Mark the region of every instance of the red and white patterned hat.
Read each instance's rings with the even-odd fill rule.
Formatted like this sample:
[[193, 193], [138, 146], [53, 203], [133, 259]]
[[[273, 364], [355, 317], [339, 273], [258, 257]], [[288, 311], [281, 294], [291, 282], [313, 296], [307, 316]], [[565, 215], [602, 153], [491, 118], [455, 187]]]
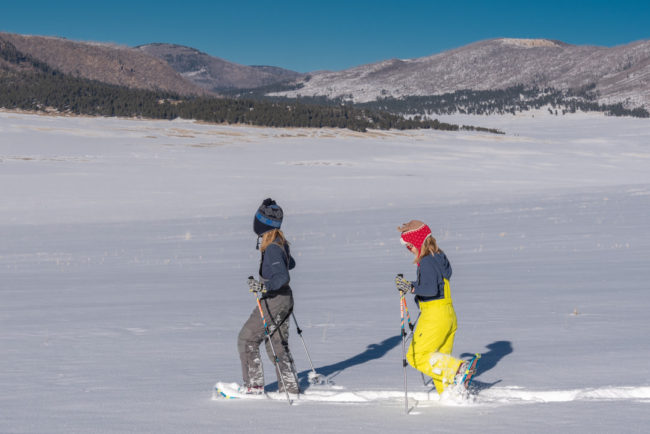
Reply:
[[432, 236], [431, 230], [424, 222], [413, 220], [397, 228], [402, 232], [400, 242], [404, 244], [410, 243], [420, 252], [422, 245], [427, 237]]

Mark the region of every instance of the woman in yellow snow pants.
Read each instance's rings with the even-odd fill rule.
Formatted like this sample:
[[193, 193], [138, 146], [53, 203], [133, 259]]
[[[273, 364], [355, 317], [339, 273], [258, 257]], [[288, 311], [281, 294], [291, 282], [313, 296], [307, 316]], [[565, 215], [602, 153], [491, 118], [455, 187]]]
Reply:
[[419, 301], [420, 314], [407, 355], [408, 364], [432, 378], [437, 391], [441, 394], [447, 386], [452, 384], [462, 361], [451, 356], [457, 325], [457, 320], [450, 296], [449, 281], [444, 279], [444, 291], [445, 295], [443, 299], [428, 301]]
[[452, 303], [449, 280], [452, 273], [451, 266], [445, 254], [439, 247], [428, 226], [421, 221], [413, 220], [397, 228], [401, 233], [401, 241], [414, 256], [417, 267], [417, 281], [410, 282], [400, 277], [395, 280], [402, 294], [409, 292], [414, 293], [421, 312], [407, 355], [407, 359], [410, 365], [432, 378], [438, 393], [442, 393], [446, 387], [453, 384], [456, 375], [463, 361], [450, 356], [458, 323]]

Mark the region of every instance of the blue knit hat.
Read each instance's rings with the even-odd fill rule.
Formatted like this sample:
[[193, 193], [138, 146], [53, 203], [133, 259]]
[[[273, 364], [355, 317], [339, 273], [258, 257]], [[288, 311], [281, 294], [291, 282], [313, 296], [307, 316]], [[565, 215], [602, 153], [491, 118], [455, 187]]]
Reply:
[[266, 198], [256, 212], [253, 227], [256, 234], [260, 236], [264, 233], [274, 229], [280, 229], [283, 217], [283, 212], [281, 207], [277, 205], [275, 201], [270, 198]]

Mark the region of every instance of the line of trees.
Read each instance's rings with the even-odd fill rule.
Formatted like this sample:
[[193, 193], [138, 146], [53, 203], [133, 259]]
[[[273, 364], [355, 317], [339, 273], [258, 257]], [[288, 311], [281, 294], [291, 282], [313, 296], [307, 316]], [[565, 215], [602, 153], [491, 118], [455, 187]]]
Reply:
[[618, 116], [650, 117], [650, 113], [643, 108], [626, 109], [621, 103], [606, 105], [597, 103], [598, 92], [595, 90], [596, 84], [590, 84], [577, 89], [561, 90], [553, 88], [526, 87], [522, 85], [514, 86], [506, 89], [486, 90], [460, 90], [455, 92], [429, 96], [410, 96], [402, 98], [380, 98], [375, 101], [355, 105], [356, 107], [377, 110], [383, 110], [397, 114], [421, 114], [434, 115], [459, 113], [464, 114], [503, 114], [520, 112], [547, 107], [555, 114], [574, 113], [578, 111], [592, 111], [603, 112], [609, 115]]

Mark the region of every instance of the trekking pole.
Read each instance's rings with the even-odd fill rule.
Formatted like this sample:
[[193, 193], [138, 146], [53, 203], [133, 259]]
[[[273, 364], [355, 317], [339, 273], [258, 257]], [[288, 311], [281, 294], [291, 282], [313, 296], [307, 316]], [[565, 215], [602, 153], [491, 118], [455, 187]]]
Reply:
[[[403, 293], [401, 298], [401, 302], [403, 303], [410, 332], [406, 339], [407, 340], [413, 335], [415, 326], [419, 320], [420, 314], [419, 314], [414, 323], [412, 323], [405, 298]], [[427, 385], [427, 381], [424, 375], [424, 373], [420, 372], [424, 387], [425, 386]], [[403, 277], [400, 273], [399, 277]]]
[[[408, 414], [407, 370], [406, 349], [405, 341], [406, 342], [405, 318], [408, 314], [405, 298], [405, 293], [399, 287], [398, 278], [403, 279], [403, 274], [398, 274], [396, 278], [396, 284], [398, 285], [398, 289], [400, 289], [400, 302], [401, 324], [401, 330], [402, 352], [403, 357], [402, 362], [403, 366], [404, 386], [405, 408], [405, 414]], [[410, 326], [410, 316], [408, 320]]]
[[[407, 304], [405, 298], [405, 293], [403, 293], [401, 298], [401, 302], [403, 303], [408, 325], [410, 332], [407, 338], [412, 335], [414, 330], [415, 324], [411, 322], [410, 313], [409, 315]], [[418, 318], [419, 320], [419, 315]]]
[[266, 339], [268, 339], [269, 344], [271, 348], [274, 361], [276, 369], [278, 370], [279, 376], [289, 404], [290, 405], [292, 404], [284, 379], [280, 370], [279, 361], [272, 342], [270, 333], [261, 304], [260, 299], [261, 301], [260, 292], [267, 292], [261, 286], [259, 290], [254, 288], [255, 284], [255, 280], [253, 276], [249, 276], [248, 280], [249, 288], [250, 292], [255, 292], [257, 305], [260, 313], [263, 324]]
[[316, 372], [310, 356], [308, 350], [302, 335], [302, 331], [297, 322], [294, 312], [292, 310], [292, 315], [297, 331], [298, 335], [299, 335], [308, 358], [311, 369], [309, 376], [308, 376], [310, 383], [315, 384], [319, 384], [323, 382], [322, 376]]

